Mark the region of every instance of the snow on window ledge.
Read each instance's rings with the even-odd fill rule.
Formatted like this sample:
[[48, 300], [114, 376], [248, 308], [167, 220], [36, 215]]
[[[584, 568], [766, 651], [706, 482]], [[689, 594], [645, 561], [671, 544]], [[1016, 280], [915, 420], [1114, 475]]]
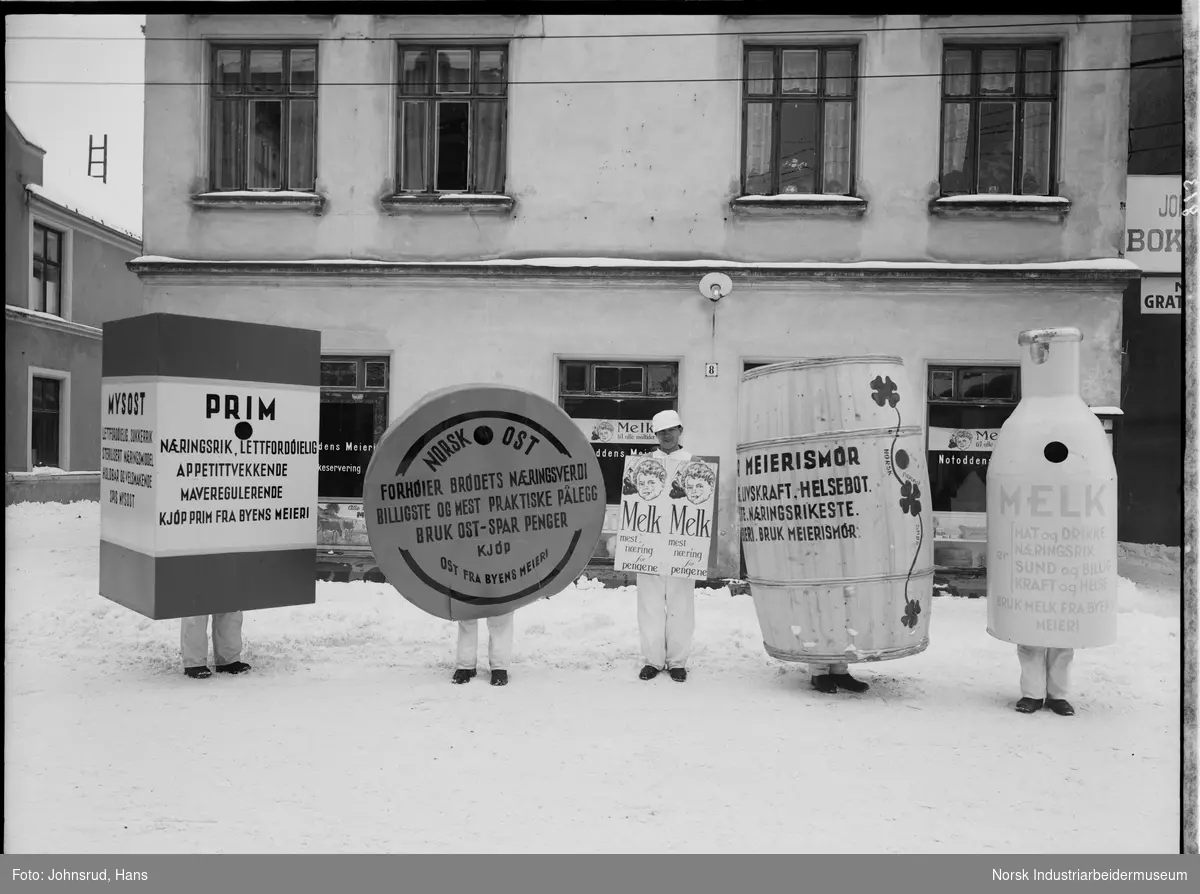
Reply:
[[283, 190], [237, 190], [199, 193], [191, 197], [192, 206], [199, 208], [230, 208], [244, 210], [266, 209], [275, 210], [287, 210], [296, 209], [321, 211], [325, 204], [325, 196], [314, 192]]
[[732, 210], [739, 215], [762, 216], [782, 216], [861, 217], [867, 209], [867, 202], [859, 197], [828, 194], [779, 194], [775, 195], [748, 195], [736, 197], [729, 202]]
[[402, 193], [382, 197], [380, 203], [383, 210], [389, 213], [486, 213], [505, 215], [512, 213], [516, 201], [510, 196], [494, 194], [447, 193], [441, 194], [410, 194]]
[[934, 199], [929, 204], [930, 214], [940, 217], [960, 217], [1006, 219], [1035, 219], [1061, 221], [1068, 213], [1073, 203], [1065, 197], [1050, 196], [982, 194], [948, 196]]
[[93, 339], [102, 339], [102, 328], [79, 323], [53, 314], [12, 305], [6, 305], [6, 320], [27, 323], [44, 328], [55, 329], [65, 332]]

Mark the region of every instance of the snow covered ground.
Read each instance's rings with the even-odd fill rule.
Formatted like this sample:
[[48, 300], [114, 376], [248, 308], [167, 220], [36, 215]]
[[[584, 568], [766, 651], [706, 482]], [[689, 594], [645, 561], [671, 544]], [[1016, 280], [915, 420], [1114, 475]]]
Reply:
[[[634, 591], [579, 584], [516, 615], [516, 654], [507, 688], [449, 684], [455, 627], [415, 609], [386, 584], [319, 582], [316, 605], [246, 613], [244, 633], [251, 674], [196, 681], [179, 672], [179, 622], [152, 622], [97, 595], [98, 504], [25, 504], [6, 508], [5, 661], [5, 851], [9, 853], [422, 852], [822, 852], [1170, 853], [1178, 851], [1180, 747], [1180, 615], [1178, 553], [1128, 550], [1123, 565], [1153, 572], [1152, 585], [1120, 580], [1120, 644], [1075, 653], [1075, 717], [1015, 714], [1018, 673], [1015, 648], [985, 634], [985, 600], [938, 598], [933, 607], [930, 649], [919, 656], [861, 667], [856, 674], [873, 685], [867, 694], [827, 696], [811, 690], [805, 668], [766, 656], [751, 599], [721, 590], [698, 590], [696, 643], [689, 682], [640, 681]], [[486, 667], [486, 626], [481, 624], [481, 669]]]

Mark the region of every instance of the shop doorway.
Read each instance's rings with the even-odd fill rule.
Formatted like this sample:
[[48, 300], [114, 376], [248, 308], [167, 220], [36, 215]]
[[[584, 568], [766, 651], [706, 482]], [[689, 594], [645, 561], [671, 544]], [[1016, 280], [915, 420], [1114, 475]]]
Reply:
[[374, 448], [388, 425], [388, 395], [390, 384], [390, 362], [387, 356], [326, 356], [321, 359], [320, 438], [318, 484], [318, 576], [347, 580], [361, 575], [374, 565], [367, 534], [363, 504], [363, 482]]
[[986, 546], [987, 542], [986, 479], [992, 448], [1001, 427], [1019, 403], [1020, 371], [1019, 366], [930, 364], [927, 373], [927, 451], [933, 531], [933, 557], [936, 580], [961, 595], [980, 596], [986, 592]]
[[622, 478], [626, 456], [656, 450], [657, 442], [650, 428], [650, 421], [656, 413], [668, 409], [678, 409], [678, 361], [588, 360], [564, 359], [559, 361], [558, 402], [589, 439], [596, 453], [605, 487], [606, 513], [601, 535], [592, 559], [594, 565], [610, 565], [614, 563]]

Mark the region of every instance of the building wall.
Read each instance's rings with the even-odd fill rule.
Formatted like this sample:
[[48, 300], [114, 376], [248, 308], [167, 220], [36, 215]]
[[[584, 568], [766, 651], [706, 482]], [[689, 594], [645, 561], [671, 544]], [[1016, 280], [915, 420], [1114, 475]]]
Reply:
[[[1015, 337], [1021, 328], [1061, 325], [1067, 319], [1088, 333], [1083, 347], [1084, 397], [1092, 405], [1115, 405], [1119, 386], [1120, 283], [1106, 282], [1047, 285], [1010, 282], [947, 283], [928, 280], [880, 283], [811, 279], [765, 281], [736, 277], [732, 294], [715, 306], [698, 292], [699, 273], [660, 281], [616, 281], [601, 275], [558, 280], [543, 277], [434, 279], [409, 277], [360, 280], [273, 278], [270, 289], [252, 277], [193, 279], [187, 283], [147, 280], [148, 311], [192, 314], [322, 329], [322, 352], [350, 349], [392, 354], [390, 405], [394, 419], [430, 390], [468, 382], [508, 384], [557, 400], [558, 357], [680, 361], [679, 408], [685, 426], [684, 445], [693, 452], [719, 454], [725, 467], [721, 482], [721, 571], [726, 576], [737, 575], [735, 468], [739, 378], [743, 361], [876, 353], [901, 355], [909, 378], [909, 407], [923, 424], [925, 364], [932, 361], [984, 360], [1020, 363]], [[705, 378], [704, 363], [718, 361], [718, 378]]]
[[28, 215], [24, 183], [40, 184], [42, 179], [42, 156], [21, 139], [10, 124], [6, 129], [5, 177], [5, 303], [28, 307], [28, 287], [30, 272], [30, 259], [28, 255]]
[[140, 255], [140, 250], [119, 246], [108, 240], [94, 236], [81, 229], [72, 234], [72, 253], [75, 269], [72, 279], [72, 320], [85, 325], [99, 327], [105, 322], [137, 315], [142, 312], [141, 285], [136, 275], [127, 268], [127, 263]]
[[[1119, 537], [1126, 541], [1177, 546], [1182, 542], [1183, 514], [1183, 314], [1147, 314], [1142, 311], [1140, 282], [1133, 282], [1127, 290], [1124, 301], [1123, 340], [1125, 359], [1121, 405], [1124, 411], [1115, 451], [1119, 490]], [[1161, 16], [1133, 16], [1131, 43], [1129, 175], [1176, 175], [1182, 182], [1184, 170], [1183, 16], [1168, 19]], [[1178, 225], [1181, 218], [1156, 221], [1166, 226]], [[1150, 63], [1175, 57], [1181, 61]]]
[[6, 318], [5, 471], [29, 472], [29, 367], [70, 373], [69, 403], [62, 411], [59, 466], [71, 472], [100, 469], [99, 419], [101, 343], [97, 329], [104, 321], [141, 313], [141, 284], [126, 264], [141, 253], [137, 240], [110, 232], [89, 219], [25, 190], [26, 184], [41, 185], [43, 160], [39, 150], [27, 146], [9, 125], [6, 131], [6, 192], [5, 273], [6, 305], [29, 311], [33, 221], [41, 222], [63, 232], [64, 283], [61, 320], [43, 314], [35, 315], [10, 313]]
[[67, 471], [95, 470], [100, 468], [100, 384], [101, 342], [99, 338], [75, 334], [8, 318], [5, 327], [5, 393], [5, 471], [29, 471], [29, 366], [70, 373], [69, 423], [69, 459], [63, 468]]
[[[1061, 39], [1064, 67], [1077, 70], [1062, 80], [1058, 193], [1074, 203], [1065, 221], [935, 219], [927, 209], [938, 188], [941, 50], [951, 24], [1004, 22], [997, 17], [845, 16], [418, 16], [248, 17], [243, 16], [148, 16], [145, 205], [146, 254], [182, 258], [261, 258], [466, 259], [549, 255], [811, 261], [906, 260], [1034, 262], [1117, 256], [1120, 246], [1128, 109], [1129, 24], [1087, 24], [989, 30], [989, 38]], [[857, 191], [869, 204], [862, 219], [741, 215], [729, 207], [740, 188], [742, 33], [846, 27], [843, 37], [823, 33], [821, 43], [855, 41], [861, 52]], [[378, 201], [393, 190], [395, 40], [414, 33], [456, 35], [463, 39], [520, 35], [510, 46], [507, 191], [517, 202], [512, 216], [385, 214]], [[201, 38], [249, 38], [320, 37], [317, 188], [328, 200], [322, 214], [193, 208], [189, 196], [207, 189], [206, 44]], [[538, 40], [540, 31], [550, 34], [628, 33], [625, 39]], [[665, 84], [530, 84], [528, 82], [673, 79]], [[694, 37], [639, 39], [632, 34], [699, 31]]]
[[[1062, 16], [1008, 18], [973, 16], [277, 16], [147, 16], [145, 223], [144, 309], [320, 328], [323, 350], [391, 356], [391, 418], [433, 389], [468, 382], [504, 382], [556, 399], [558, 359], [677, 360], [680, 364], [679, 402], [688, 450], [719, 454], [730, 469], [736, 454], [737, 391], [743, 362], [874, 352], [903, 356], [921, 423], [927, 363], [1019, 363], [1015, 335], [1026, 327], [1076, 325], [1084, 330], [1084, 398], [1095, 407], [1119, 404], [1122, 272], [1108, 279], [979, 269], [977, 279], [943, 271], [904, 277], [876, 269], [831, 273], [729, 270], [735, 291], [715, 306], [697, 291], [699, 278], [722, 261], [836, 263], [866, 261], [1004, 264], [1117, 259], [1123, 244], [1130, 24]], [[1062, 219], [993, 207], [973, 218], [938, 216], [929, 205], [939, 194], [941, 61], [944, 44], [983, 25], [991, 41], [1058, 41], [1062, 49], [1056, 193], [1072, 204]], [[516, 203], [510, 214], [386, 211], [381, 201], [395, 192], [396, 42], [412, 35], [471, 41], [509, 39], [506, 192]], [[773, 31], [825, 45], [853, 43], [859, 48], [855, 194], [867, 202], [863, 216], [793, 207], [751, 213], [735, 200], [741, 192], [743, 58], [746, 42], [781, 42]], [[201, 207], [192, 198], [208, 190], [208, 57], [210, 40], [321, 40], [318, 63], [317, 189], [322, 209]], [[657, 269], [655, 274], [547, 269], [501, 273], [482, 268], [444, 268], [432, 274], [380, 269], [354, 276], [320, 267], [319, 261], [449, 261], [583, 257], [715, 261], [711, 267]], [[164, 258], [203, 261], [306, 261], [312, 272], [214, 273], [154, 266]], [[721, 482], [722, 573], [737, 574], [734, 474]], [[705, 378], [704, 363], [718, 362], [720, 376]]]
[[[1184, 115], [1183, 28], [1182, 15], [1171, 18], [1156, 16], [1132, 16], [1130, 64], [1130, 135], [1128, 169], [1130, 175], [1182, 173], [1184, 153]], [[1179, 58], [1174, 62], [1154, 62], [1173, 58]]]

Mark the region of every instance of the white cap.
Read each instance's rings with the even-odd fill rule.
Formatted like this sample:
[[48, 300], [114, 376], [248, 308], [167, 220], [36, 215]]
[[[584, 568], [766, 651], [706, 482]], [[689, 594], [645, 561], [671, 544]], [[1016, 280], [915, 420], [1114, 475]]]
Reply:
[[677, 412], [673, 410], [665, 410], [656, 414], [652, 420], [652, 430], [656, 433], [677, 426], [682, 428], [682, 422]]

